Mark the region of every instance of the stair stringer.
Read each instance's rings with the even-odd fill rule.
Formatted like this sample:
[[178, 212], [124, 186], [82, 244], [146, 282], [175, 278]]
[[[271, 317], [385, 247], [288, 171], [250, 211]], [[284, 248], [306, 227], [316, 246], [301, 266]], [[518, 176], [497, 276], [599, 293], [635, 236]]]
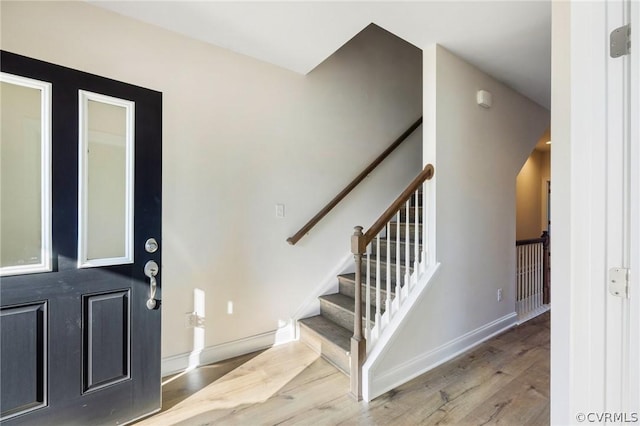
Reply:
[[363, 381], [362, 385], [363, 399], [369, 401], [390, 389], [380, 390], [373, 389], [373, 382], [374, 369], [378, 359], [386, 353], [394, 342], [396, 333], [400, 328], [408, 315], [418, 306], [420, 301], [424, 296], [434, 280], [440, 267], [440, 263], [436, 262], [423, 273], [419, 275], [418, 280], [402, 303], [399, 310], [395, 312], [389, 323], [384, 329], [375, 343], [374, 347], [368, 352], [366, 360], [362, 368], [362, 375]]

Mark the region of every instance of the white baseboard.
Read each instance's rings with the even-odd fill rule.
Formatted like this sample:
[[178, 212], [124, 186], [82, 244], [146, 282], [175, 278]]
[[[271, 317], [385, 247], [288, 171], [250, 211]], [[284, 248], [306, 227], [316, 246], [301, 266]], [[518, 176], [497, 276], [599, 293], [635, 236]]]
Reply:
[[370, 370], [369, 385], [367, 400], [371, 400], [396, 387], [444, 363], [469, 350], [483, 342], [517, 325], [517, 314], [513, 312], [448, 342], [441, 346], [411, 359], [387, 371], [376, 374]]
[[[518, 313], [518, 323], [519, 325], [524, 323], [550, 310], [550, 304], [542, 305], [531, 311]], [[518, 308], [516, 311], [518, 312]]]
[[201, 350], [185, 353], [163, 358], [161, 362], [161, 375], [164, 377], [171, 374], [187, 371], [197, 367], [265, 349], [294, 340], [295, 336], [295, 324], [291, 321], [277, 330], [217, 345], [207, 347]]

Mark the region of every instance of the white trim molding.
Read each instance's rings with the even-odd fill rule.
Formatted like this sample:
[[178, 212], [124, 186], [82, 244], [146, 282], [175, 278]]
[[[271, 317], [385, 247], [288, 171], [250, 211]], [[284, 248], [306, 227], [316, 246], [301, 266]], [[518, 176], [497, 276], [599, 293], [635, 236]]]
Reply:
[[[79, 107], [78, 170], [78, 268], [97, 267], [124, 264], [134, 263], [134, 230], [135, 144], [135, 102], [82, 90], [78, 90], [78, 97]], [[87, 154], [89, 149], [88, 106], [89, 101], [98, 102], [124, 108], [126, 120], [125, 141], [125, 232], [124, 255], [120, 257], [92, 259], [88, 259], [88, 237], [89, 161]], [[101, 141], [107, 140], [104, 135], [98, 135]], [[110, 144], [115, 144], [111, 140]]]
[[161, 362], [161, 373], [162, 377], [191, 370], [199, 366], [209, 364], [265, 349], [278, 345], [290, 342], [294, 340], [291, 326], [287, 324], [280, 329], [233, 341], [207, 347], [203, 349], [167, 357], [163, 358]]
[[543, 304], [535, 309], [519, 316], [518, 317], [517, 325], [520, 325], [536, 317], [545, 313], [551, 309], [550, 304]]
[[[634, 293], [629, 302], [629, 348], [627, 360], [636, 360], [628, 364], [629, 368], [626, 375], [624, 408], [629, 412], [640, 412], [640, 366], [637, 361], [640, 357], [640, 299], [637, 295], [640, 288], [640, 228], [640, 120], [630, 120], [630, 158], [629, 162], [630, 178], [630, 243], [629, 266], [632, 271], [629, 284]], [[640, 113], [640, 58], [635, 48], [633, 57], [630, 57], [631, 67], [629, 74], [631, 103], [629, 113], [631, 117], [638, 117]], [[640, 46], [640, 37], [638, 29], [640, 28], [640, 2], [630, 2], [630, 23], [634, 29], [631, 34], [631, 46]]]
[[0, 276], [6, 276], [51, 271], [52, 245], [52, 212], [51, 153], [52, 136], [51, 127], [52, 105], [51, 100], [52, 87], [50, 83], [1, 72], [0, 81], [41, 91], [40, 115], [41, 151], [41, 181], [40, 185], [41, 205], [40, 211], [41, 219], [41, 234], [40, 263], [10, 266], [0, 268]]
[[513, 312], [454, 339], [432, 350], [420, 355], [401, 364], [392, 369], [376, 374], [371, 368], [368, 375], [363, 374], [364, 378], [368, 376], [368, 383], [363, 384], [363, 397], [369, 401], [398, 386], [468, 351], [487, 340], [517, 325], [517, 314]]

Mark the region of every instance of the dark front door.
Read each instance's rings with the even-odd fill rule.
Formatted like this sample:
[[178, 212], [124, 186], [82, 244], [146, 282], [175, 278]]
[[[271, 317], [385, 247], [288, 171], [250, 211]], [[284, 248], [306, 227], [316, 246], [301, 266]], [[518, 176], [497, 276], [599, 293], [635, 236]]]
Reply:
[[1, 55], [0, 224], [0, 421], [4, 424], [90, 425], [123, 423], [160, 409], [160, 321], [161, 207], [161, 140], [162, 96], [158, 92], [2, 51]]

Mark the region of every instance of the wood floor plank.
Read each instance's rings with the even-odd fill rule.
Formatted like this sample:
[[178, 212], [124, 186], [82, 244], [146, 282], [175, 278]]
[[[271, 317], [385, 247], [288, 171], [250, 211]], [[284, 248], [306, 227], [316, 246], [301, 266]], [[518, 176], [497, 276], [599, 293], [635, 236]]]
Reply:
[[459, 424], [460, 420], [476, 409], [494, 394], [496, 390], [507, 386], [523, 371], [532, 365], [536, 360], [534, 351], [529, 351], [525, 356], [513, 358], [506, 364], [499, 366], [489, 364], [472, 369], [458, 380], [440, 390], [438, 395], [434, 394], [425, 401], [414, 401], [419, 407], [412, 412], [412, 419], [418, 424]]
[[170, 409], [139, 423], [143, 425], [174, 425], [206, 412], [216, 418], [224, 417], [229, 411], [245, 405], [260, 404], [269, 399], [289, 381], [303, 371], [318, 358], [317, 354], [303, 344], [296, 342], [295, 344], [276, 346], [262, 353], [224, 376], [220, 379], [197, 392], [190, 395]]
[[278, 346], [262, 352], [199, 368], [186, 374], [169, 378], [163, 388], [163, 411], [137, 424], [142, 425], [237, 425], [241, 426], [278, 425], [456, 425], [487, 425], [492, 424], [540, 426], [549, 424], [549, 359], [550, 313], [546, 313], [480, 345], [473, 350], [450, 361], [369, 402], [356, 402], [348, 396], [349, 379], [301, 342]]
[[517, 425], [531, 424], [545, 409], [549, 400], [547, 395], [545, 395], [526, 378], [516, 378], [507, 385], [503, 387], [466, 416], [460, 420], [459, 424], [468, 424], [483, 425], [494, 424]]
[[533, 417], [529, 422], [523, 424], [523, 426], [545, 426], [550, 424], [550, 405], [551, 404], [547, 403], [534, 419]]
[[231, 415], [221, 420], [237, 421], [242, 424], [252, 425], [257, 424], [286, 424], [292, 421], [298, 423], [306, 418], [310, 407], [319, 407], [329, 405], [333, 405], [336, 399], [347, 398], [345, 393], [336, 393], [336, 389], [348, 389], [348, 378], [323, 359], [318, 359], [305, 370], [295, 377], [273, 396], [259, 405], [244, 407], [237, 410]]
[[206, 365], [199, 368], [182, 374], [178, 374], [168, 377], [163, 380], [162, 403], [162, 412], [166, 411], [185, 399], [186, 395], [194, 394], [247, 362], [262, 352], [260, 351], [223, 361], [210, 365]]

